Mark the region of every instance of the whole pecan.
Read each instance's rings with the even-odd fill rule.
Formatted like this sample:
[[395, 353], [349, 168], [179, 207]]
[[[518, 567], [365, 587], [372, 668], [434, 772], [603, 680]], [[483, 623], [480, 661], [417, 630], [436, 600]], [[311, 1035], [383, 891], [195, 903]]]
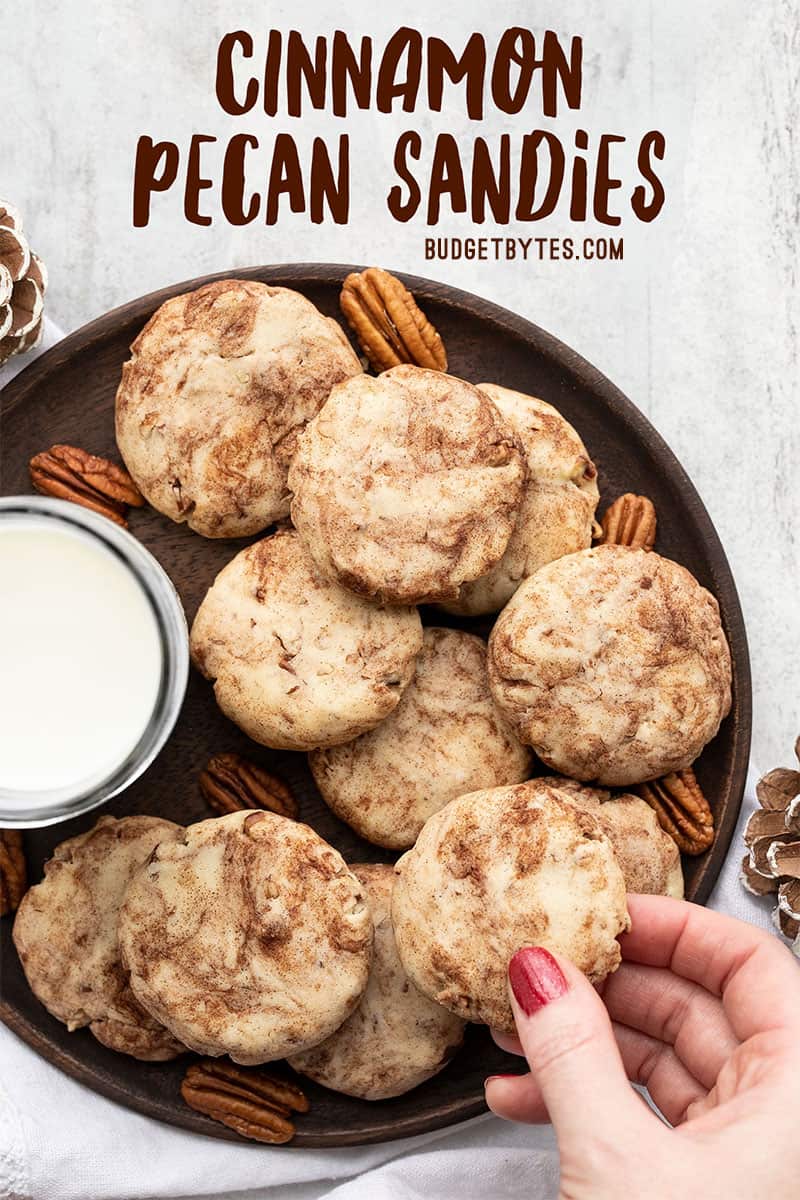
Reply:
[[667, 774], [659, 779], [638, 785], [634, 790], [654, 809], [662, 827], [674, 840], [682, 852], [688, 855], [700, 855], [712, 844], [714, 837], [714, 822], [711, 808], [691, 768], [680, 771]]
[[298, 815], [298, 805], [291, 791], [285, 783], [260, 767], [236, 753], [222, 753], [211, 758], [199, 778], [199, 786], [204, 799], [216, 812], [223, 814], [250, 809], [264, 809], [294, 820]]
[[32, 485], [40, 493], [71, 501], [107, 517], [123, 527], [127, 526], [126, 516], [129, 506], [141, 507], [145, 501], [126, 469], [106, 459], [92, 454], [80, 448], [64, 444], [55, 444], [47, 451], [37, 454], [30, 460], [29, 469]]
[[21, 831], [10, 829], [0, 829], [0, 917], [16, 910], [26, 890], [27, 884], [27, 875]]
[[295, 1126], [290, 1118], [292, 1112], [307, 1112], [310, 1104], [301, 1089], [291, 1082], [238, 1066], [227, 1061], [204, 1059], [188, 1067], [181, 1085], [181, 1093], [188, 1106], [224, 1124], [244, 1137], [266, 1143], [277, 1144], [288, 1142], [294, 1136]]
[[616, 499], [606, 511], [601, 520], [601, 532], [599, 539], [600, 543], [621, 545], [639, 549], [652, 550], [655, 542], [657, 522], [655, 507], [649, 498], [631, 493], [626, 493]]
[[352, 273], [345, 278], [340, 296], [341, 309], [371, 365], [378, 373], [406, 362], [442, 372], [447, 370], [447, 355], [439, 334], [417, 304], [412, 294], [400, 280], [381, 268], [371, 267], [360, 273]]

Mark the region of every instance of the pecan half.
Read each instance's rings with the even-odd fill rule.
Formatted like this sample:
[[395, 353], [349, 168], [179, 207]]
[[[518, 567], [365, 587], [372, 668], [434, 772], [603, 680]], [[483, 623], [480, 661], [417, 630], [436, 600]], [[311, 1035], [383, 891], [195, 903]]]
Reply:
[[692, 768], [688, 768], [679, 772], [670, 773], [659, 779], [638, 785], [635, 790], [654, 810], [663, 829], [673, 838], [680, 850], [688, 855], [700, 855], [712, 844], [714, 837], [714, 823], [711, 808], [699, 785]]
[[380, 372], [404, 363], [409, 363], [435, 370], [447, 371], [447, 355], [439, 334], [417, 304], [411, 292], [395, 277], [381, 268], [371, 267], [360, 273], [352, 273], [345, 278], [340, 296], [341, 310], [355, 334], [361, 348], [375, 371]]
[[652, 550], [655, 543], [657, 523], [656, 510], [649, 498], [631, 493], [626, 493], [616, 499], [606, 511], [601, 520], [601, 533], [598, 540], [602, 543], [621, 545], [639, 549]]
[[10, 829], [0, 829], [0, 917], [16, 910], [26, 890], [27, 884], [27, 875], [21, 831]]
[[80, 448], [63, 444], [55, 444], [47, 451], [37, 454], [30, 460], [29, 469], [32, 485], [40, 493], [71, 501], [107, 517], [123, 527], [127, 526], [126, 516], [129, 506], [141, 507], [145, 502], [128, 472], [123, 468], [106, 459], [92, 454]]
[[290, 789], [284, 782], [245, 758], [235, 753], [222, 753], [211, 758], [199, 778], [200, 791], [207, 802], [217, 813], [224, 814], [250, 809], [264, 809], [288, 818], [297, 819], [298, 805]]
[[292, 1112], [307, 1112], [310, 1104], [301, 1089], [288, 1081], [243, 1068], [226, 1061], [205, 1059], [188, 1067], [181, 1085], [182, 1097], [189, 1107], [224, 1124], [244, 1137], [266, 1143], [277, 1144], [288, 1142], [294, 1136], [295, 1127], [290, 1117]]

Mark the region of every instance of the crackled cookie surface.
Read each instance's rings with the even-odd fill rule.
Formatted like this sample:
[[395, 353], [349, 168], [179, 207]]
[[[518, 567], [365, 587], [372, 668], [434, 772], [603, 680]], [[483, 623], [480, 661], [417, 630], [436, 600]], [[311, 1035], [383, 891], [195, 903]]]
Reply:
[[128, 973], [122, 965], [117, 935], [117, 917], [130, 879], [159, 844], [173, 843], [184, 831], [171, 822], [144, 815], [117, 819], [104, 815], [91, 831], [61, 843], [46, 864], [44, 880], [30, 889], [23, 898], [14, 923], [13, 938], [31, 989], [48, 1010], [71, 1030], [88, 1026], [93, 1035], [107, 1047], [149, 1061], [169, 1060], [186, 1049], [136, 1001], [129, 985]]
[[470, 384], [439, 372], [401, 365], [374, 378], [360, 375], [334, 388], [322, 410], [301, 435], [289, 477], [292, 519], [323, 574], [362, 595], [399, 604], [456, 598], [461, 585], [487, 572], [504, 553], [516, 518], [525, 476], [524, 456], [516, 438], [488, 397]]
[[544, 788], [554, 787], [571, 802], [595, 818], [612, 845], [618, 863], [624, 875], [627, 891], [684, 898], [684, 883], [679, 850], [672, 838], [662, 829], [652, 808], [641, 798], [628, 794], [613, 794], [605, 789], [589, 787], [563, 776], [546, 776], [530, 782]]
[[426, 820], [452, 799], [464, 793], [525, 780], [530, 766], [530, 752], [519, 742], [492, 699], [488, 684], [485, 642], [469, 633], [443, 628], [425, 628], [422, 650], [417, 659], [415, 675], [394, 711], [373, 730], [344, 745], [313, 752], [308, 759], [318, 788], [331, 809], [367, 840], [389, 848], [402, 849], [412, 846]]
[[128, 469], [147, 500], [162, 513], [208, 537], [237, 537], [253, 534], [288, 514], [287, 472], [300, 431], [319, 410], [333, 385], [363, 370], [338, 323], [322, 315], [311, 302], [297, 292], [252, 281], [222, 280], [169, 300], [160, 307], [131, 346], [131, 358], [124, 366], [116, 401], [116, 439]]
[[192, 627], [191, 648], [195, 664], [214, 683], [216, 698], [223, 712], [255, 740], [271, 747], [304, 750], [346, 742], [373, 727], [391, 713], [414, 674], [414, 660], [422, 645], [422, 627], [416, 608], [389, 608], [367, 602], [322, 576], [293, 530], [283, 530], [244, 549], [218, 575], [200, 607]]
[[379, 1100], [407, 1092], [442, 1069], [461, 1045], [465, 1023], [453, 1013], [428, 999], [409, 981], [398, 956], [391, 921], [391, 900], [395, 869], [389, 865], [360, 865], [351, 868], [366, 889], [374, 926], [374, 952], [368, 985], [355, 1012], [330, 1038], [302, 1054], [290, 1057], [290, 1065], [319, 1083], [334, 1090], [368, 1100]]
[[715, 598], [683, 567], [654, 553], [606, 544], [562, 558], [544, 566], [522, 584], [498, 618], [489, 640], [489, 676], [494, 698], [520, 737], [547, 765], [575, 779], [625, 786], [688, 767], [715, 735], [731, 704], [731, 659]]
[[463, 584], [457, 600], [444, 605], [448, 610], [466, 615], [476, 615], [498, 611], [506, 604], [522, 581], [548, 562], [590, 546], [595, 512], [599, 498], [596, 469], [576, 431], [554, 407], [539, 399], [493, 384], [478, 384], [479, 389], [489, 396], [521, 443], [527, 459], [527, 479], [515, 524], [503, 557], [489, 572], [472, 582]]
[[189, 826], [182, 841], [162, 846], [132, 881], [120, 914], [119, 937], [134, 992], [141, 1003], [192, 1050], [213, 1056], [227, 1054], [242, 1065], [266, 1062], [306, 1049], [327, 1037], [353, 1012], [366, 985], [371, 961], [372, 923], [363, 888], [339, 854], [306, 825], [265, 812], [241, 812]]
[[514, 1033], [514, 1025], [507, 992], [507, 966], [514, 953], [525, 945], [538, 945], [566, 955], [595, 983], [617, 968], [621, 955], [616, 936], [629, 927], [623, 876], [608, 840], [593, 817], [572, 805], [555, 790], [523, 783], [469, 794], [453, 801], [427, 821], [415, 846], [397, 862], [392, 914], [396, 941], [404, 969], [422, 992], [463, 1018]]

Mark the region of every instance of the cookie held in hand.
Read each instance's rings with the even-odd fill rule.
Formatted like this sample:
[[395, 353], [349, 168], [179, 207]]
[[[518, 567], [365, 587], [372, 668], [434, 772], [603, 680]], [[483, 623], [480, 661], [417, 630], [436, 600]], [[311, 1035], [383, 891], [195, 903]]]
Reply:
[[540, 946], [567, 956], [595, 983], [619, 966], [620, 948], [616, 936], [629, 928], [624, 879], [610, 843], [593, 816], [580, 811], [556, 790], [523, 783], [513, 786], [472, 793], [452, 801], [426, 823], [415, 846], [399, 859], [392, 903], [392, 917], [399, 954], [408, 976], [423, 993], [462, 1017], [513, 1034], [514, 1024], [507, 992], [507, 966], [514, 953], [523, 946]]

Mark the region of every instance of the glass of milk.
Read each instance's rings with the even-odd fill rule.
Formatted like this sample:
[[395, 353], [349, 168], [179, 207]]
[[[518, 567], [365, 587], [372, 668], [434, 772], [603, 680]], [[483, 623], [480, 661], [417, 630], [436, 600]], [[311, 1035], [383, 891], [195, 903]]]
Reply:
[[187, 625], [181, 603], [171, 581], [154, 557], [129, 533], [106, 518], [74, 504], [48, 497], [0, 497], [0, 826], [34, 827], [51, 824], [99, 806], [142, 774], [165, 744], [178, 716], [186, 688], [189, 664]]

